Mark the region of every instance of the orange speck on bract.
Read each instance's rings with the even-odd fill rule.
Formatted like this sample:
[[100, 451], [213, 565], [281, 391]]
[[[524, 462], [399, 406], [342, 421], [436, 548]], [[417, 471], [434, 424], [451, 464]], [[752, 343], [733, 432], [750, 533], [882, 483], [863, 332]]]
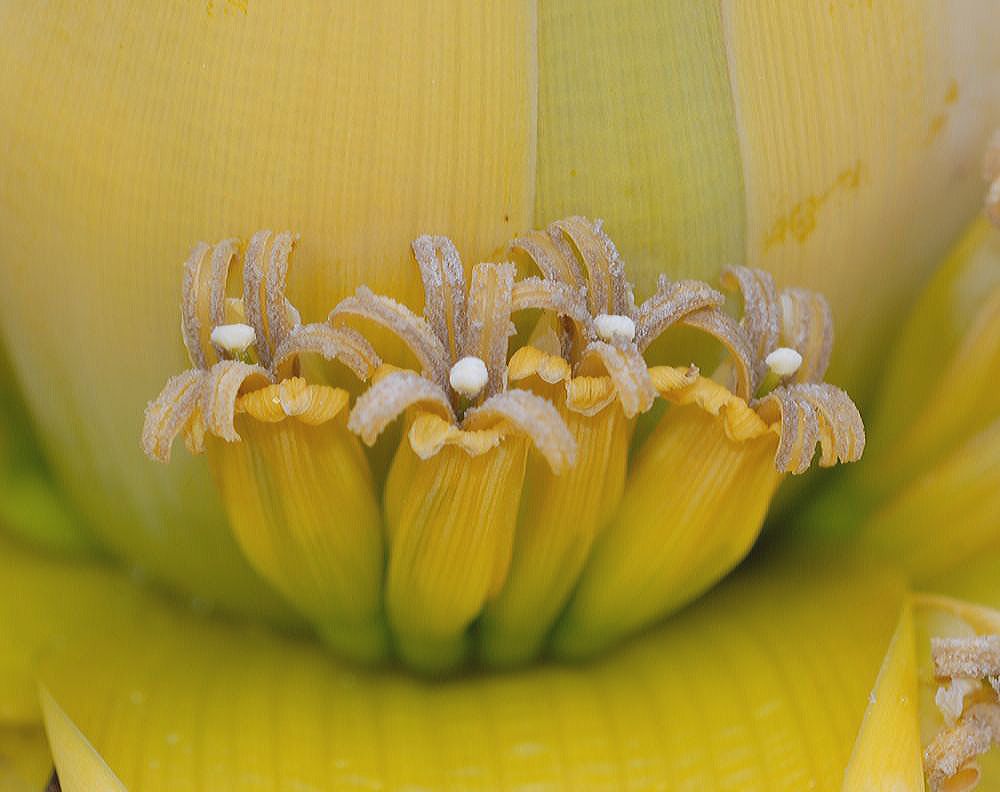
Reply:
[[859, 187], [863, 171], [863, 164], [859, 159], [853, 166], [840, 172], [831, 184], [821, 193], [808, 196], [794, 205], [788, 213], [776, 220], [764, 240], [764, 248], [765, 252], [777, 245], [786, 242], [790, 236], [800, 243], [804, 243], [815, 230], [817, 213], [837, 191], [852, 191]]

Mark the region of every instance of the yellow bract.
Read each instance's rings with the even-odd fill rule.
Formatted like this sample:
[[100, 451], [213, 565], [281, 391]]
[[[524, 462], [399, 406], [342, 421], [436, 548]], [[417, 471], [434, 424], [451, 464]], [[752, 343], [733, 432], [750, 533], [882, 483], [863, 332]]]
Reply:
[[[750, 791], [837, 789], [882, 655], [899, 614], [901, 582], [884, 569], [826, 569], [801, 557], [785, 559], [770, 553], [676, 619], [598, 662], [576, 666], [549, 665], [507, 674], [477, 675], [429, 684], [398, 673], [364, 671], [342, 665], [312, 644], [185, 611], [99, 569], [52, 561], [4, 544], [3, 563], [20, 573], [0, 578], [0, 621], [23, 625], [13, 614], [30, 609], [34, 625], [61, 620], [67, 591], [76, 592], [75, 635], [54, 645], [44, 632], [7, 631], [0, 658], [17, 646], [23, 657], [41, 657], [40, 676], [61, 707], [131, 792], [298, 783], [323, 789], [347, 785], [444, 787], [493, 790], [532, 784], [558, 789], [676, 786], [706, 789], [736, 785]], [[131, 609], [135, 618], [108, 625], [108, 610]], [[24, 675], [25, 695], [35, 696], [35, 680]]]
[[997, 516], [1000, 511], [1000, 390], [995, 385], [995, 374], [1000, 368], [1000, 231], [981, 219], [968, 230], [916, 304], [900, 340], [899, 351], [891, 363], [875, 424], [878, 441], [872, 446], [870, 463], [880, 474], [853, 477], [853, 497], [875, 505], [864, 531], [864, 549], [897, 557], [921, 581], [931, 580], [959, 563], [998, 549]]

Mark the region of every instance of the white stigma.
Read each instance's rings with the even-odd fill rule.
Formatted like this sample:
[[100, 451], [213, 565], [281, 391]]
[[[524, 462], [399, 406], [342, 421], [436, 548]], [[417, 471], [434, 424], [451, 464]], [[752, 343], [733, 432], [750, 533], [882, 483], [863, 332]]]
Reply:
[[785, 347], [779, 347], [767, 355], [765, 359], [766, 364], [773, 373], [780, 377], [785, 377], [793, 375], [801, 367], [803, 360], [801, 354], [793, 349]]
[[467, 398], [473, 398], [479, 394], [489, 381], [489, 373], [483, 360], [473, 356], [468, 356], [460, 359], [452, 367], [449, 374], [449, 381], [454, 391]]
[[594, 320], [595, 329], [599, 337], [605, 342], [622, 341], [630, 342], [634, 340], [636, 332], [635, 322], [626, 315], [599, 314]]
[[211, 342], [232, 355], [241, 355], [257, 340], [254, 328], [246, 324], [237, 323], [217, 326], [211, 331]]

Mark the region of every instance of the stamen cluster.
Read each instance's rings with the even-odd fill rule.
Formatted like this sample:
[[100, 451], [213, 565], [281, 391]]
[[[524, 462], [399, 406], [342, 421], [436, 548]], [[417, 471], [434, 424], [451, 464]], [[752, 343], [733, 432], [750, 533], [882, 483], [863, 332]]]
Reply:
[[[719, 290], [701, 281], [659, 279], [655, 293], [638, 304], [621, 256], [599, 221], [574, 216], [516, 238], [496, 261], [465, 268], [452, 241], [442, 236], [420, 236], [411, 247], [425, 290], [421, 314], [362, 285], [319, 322], [305, 325], [284, 291], [294, 236], [263, 231], [252, 237], [244, 252], [241, 296], [228, 295], [229, 271], [240, 250], [236, 240], [197, 246], [183, 268], [181, 333], [193, 367], [171, 379], [147, 409], [141, 444], [150, 457], [166, 462], [178, 433], [193, 454], [208, 450], [234, 532], [252, 563], [315, 623], [328, 642], [367, 660], [393, 650], [411, 665], [436, 670], [454, 667], [468, 656], [473, 622], [487, 662], [514, 664], [548, 648], [569, 656], [592, 652], [682, 605], [737, 564], [758, 534], [767, 504], [784, 474], [805, 472], [819, 447], [820, 466], [859, 459], [866, 441], [860, 415], [845, 391], [823, 382], [833, 343], [831, 311], [822, 295], [800, 289], [778, 290], [769, 273], [739, 266], [724, 270]], [[650, 366], [645, 357], [654, 341], [680, 325], [720, 341], [728, 359], [708, 378], [695, 367]], [[303, 355], [339, 361], [368, 385], [359, 395], [304, 376]], [[416, 371], [384, 362], [365, 333], [374, 325], [398, 337], [413, 355]], [[627, 452], [637, 417], [651, 410], [658, 397], [671, 405], [636, 460]], [[402, 415], [404, 432], [387, 475], [378, 473], [377, 456], [363, 453]], [[539, 316], [529, 341], [510, 354], [514, 315]], [[645, 508], [665, 475], [671, 479], [669, 510]], [[644, 548], [618, 560], [615, 543]], [[355, 525], [338, 525], [338, 512], [354, 514]], [[518, 278], [518, 267], [540, 273]]]

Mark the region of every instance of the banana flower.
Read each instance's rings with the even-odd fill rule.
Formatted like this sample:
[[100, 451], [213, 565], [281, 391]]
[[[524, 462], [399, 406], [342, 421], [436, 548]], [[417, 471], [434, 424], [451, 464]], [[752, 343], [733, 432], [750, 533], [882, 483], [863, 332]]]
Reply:
[[[1000, 633], [997, 390], [999, 231], [985, 218], [967, 225], [982, 197], [981, 156], [1000, 117], [995, 37], [1000, 15], [992, 4], [834, 2], [510, 3], [281, 3], [218, 0], [184, 5], [6, 3], [0, 18], [0, 333], [5, 351], [0, 438], [0, 786], [18, 791], [58, 783], [66, 790], [247, 789], [962, 789], [1000, 779], [996, 639]], [[998, 157], [989, 149], [986, 216], [996, 217]]]

